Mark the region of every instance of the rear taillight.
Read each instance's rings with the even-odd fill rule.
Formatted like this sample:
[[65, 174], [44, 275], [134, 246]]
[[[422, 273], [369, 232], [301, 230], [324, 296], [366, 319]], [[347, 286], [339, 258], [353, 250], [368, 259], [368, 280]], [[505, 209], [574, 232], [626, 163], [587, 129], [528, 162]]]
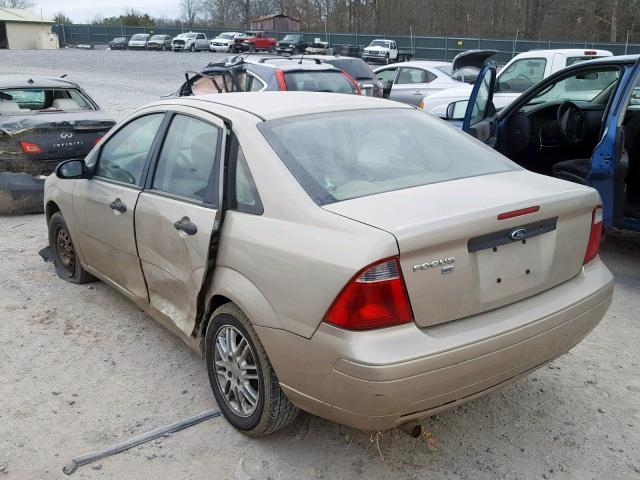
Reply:
[[275, 75], [277, 82], [279, 91], [287, 91], [288, 89], [285, 78], [285, 74], [283, 70], [276, 70]]
[[345, 72], [341, 72], [354, 86], [358, 95], [363, 95], [363, 93], [360, 87], [356, 81], [349, 75]]
[[103, 135], [99, 135], [101, 136], [98, 136], [95, 140], [93, 145], [95, 146], [101, 141], [104, 136]]
[[583, 263], [586, 264], [593, 260], [598, 254], [603, 233], [603, 209], [601, 205], [594, 208], [592, 215], [592, 220], [588, 244]]
[[23, 152], [29, 154], [41, 153], [42, 149], [36, 144], [28, 142], [21, 141], [19, 143]]
[[393, 257], [376, 262], [357, 273], [345, 286], [326, 313], [324, 320], [329, 323], [339, 327], [351, 330], [363, 330], [381, 328], [406, 323], [413, 320], [411, 307], [397, 257]]

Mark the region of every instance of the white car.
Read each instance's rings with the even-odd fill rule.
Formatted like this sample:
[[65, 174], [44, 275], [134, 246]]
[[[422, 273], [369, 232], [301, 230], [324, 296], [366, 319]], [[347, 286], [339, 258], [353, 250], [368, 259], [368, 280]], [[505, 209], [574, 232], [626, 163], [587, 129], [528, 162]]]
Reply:
[[[534, 50], [518, 54], [501, 69], [497, 76], [497, 86], [493, 98], [493, 102], [496, 109], [501, 109], [513, 102], [522, 93], [553, 73], [579, 62], [612, 55], [611, 51], [601, 50], [567, 49], [553, 49], [549, 50]], [[446, 111], [449, 104], [468, 99], [473, 89], [473, 85], [459, 85], [455, 88], [436, 92], [428, 92], [419, 104], [419, 107], [441, 118], [446, 118]]]
[[220, 34], [215, 38], [210, 40], [209, 47], [210, 51], [219, 52], [232, 52], [231, 48], [237, 39], [244, 38], [247, 36], [243, 33], [237, 32], [225, 32]]
[[399, 63], [378, 68], [374, 70], [382, 85], [385, 98], [417, 106], [425, 96], [443, 90], [448, 90], [462, 85], [466, 82], [472, 85], [475, 81], [479, 72], [479, 68], [483, 65], [487, 58], [494, 54], [496, 50], [472, 50], [457, 55], [452, 62], [432, 61], [414, 61]]
[[128, 49], [132, 50], [136, 49], [140, 49], [144, 50], [147, 49], [147, 44], [150, 38], [150, 34], [134, 34], [131, 38], [128, 43]]

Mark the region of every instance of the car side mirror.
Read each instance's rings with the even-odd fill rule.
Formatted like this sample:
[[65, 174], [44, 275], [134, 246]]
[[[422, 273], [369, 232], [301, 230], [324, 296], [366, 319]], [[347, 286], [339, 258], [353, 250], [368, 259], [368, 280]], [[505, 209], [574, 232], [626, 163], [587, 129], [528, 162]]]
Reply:
[[55, 170], [56, 176], [61, 179], [81, 179], [88, 178], [86, 166], [84, 160], [75, 159], [71, 159], [63, 162], [58, 165]]
[[446, 114], [446, 120], [463, 120], [465, 116], [468, 105], [468, 100], [462, 100], [450, 103], [447, 107]]

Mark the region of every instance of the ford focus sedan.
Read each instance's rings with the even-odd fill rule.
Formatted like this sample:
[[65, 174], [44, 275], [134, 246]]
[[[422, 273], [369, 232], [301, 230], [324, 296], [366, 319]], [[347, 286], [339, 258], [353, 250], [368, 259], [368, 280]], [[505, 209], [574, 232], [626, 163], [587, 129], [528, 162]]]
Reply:
[[402, 425], [478, 397], [531, 372], [570, 350], [598, 324], [608, 308], [613, 290], [611, 274], [598, 257], [602, 220], [599, 195], [591, 188], [528, 172], [489, 148], [426, 113], [401, 104], [373, 98], [303, 92], [268, 92], [174, 98], [145, 106], [118, 123], [84, 160], [65, 161], [46, 182], [46, 217], [55, 268], [60, 277], [76, 284], [100, 278], [178, 335], [205, 358], [213, 394], [229, 423], [251, 436], [267, 434], [287, 426], [301, 409], [328, 419], [366, 430], [382, 430]]

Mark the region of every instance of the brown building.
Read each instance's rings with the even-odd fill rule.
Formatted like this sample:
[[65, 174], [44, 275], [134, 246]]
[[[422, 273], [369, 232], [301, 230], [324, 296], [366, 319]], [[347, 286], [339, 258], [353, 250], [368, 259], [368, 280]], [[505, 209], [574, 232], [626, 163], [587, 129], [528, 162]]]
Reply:
[[276, 14], [261, 17], [252, 21], [251, 24], [251, 29], [254, 30], [274, 31], [281, 32], [293, 32], [300, 31], [301, 26], [301, 22], [298, 20], [283, 14]]

